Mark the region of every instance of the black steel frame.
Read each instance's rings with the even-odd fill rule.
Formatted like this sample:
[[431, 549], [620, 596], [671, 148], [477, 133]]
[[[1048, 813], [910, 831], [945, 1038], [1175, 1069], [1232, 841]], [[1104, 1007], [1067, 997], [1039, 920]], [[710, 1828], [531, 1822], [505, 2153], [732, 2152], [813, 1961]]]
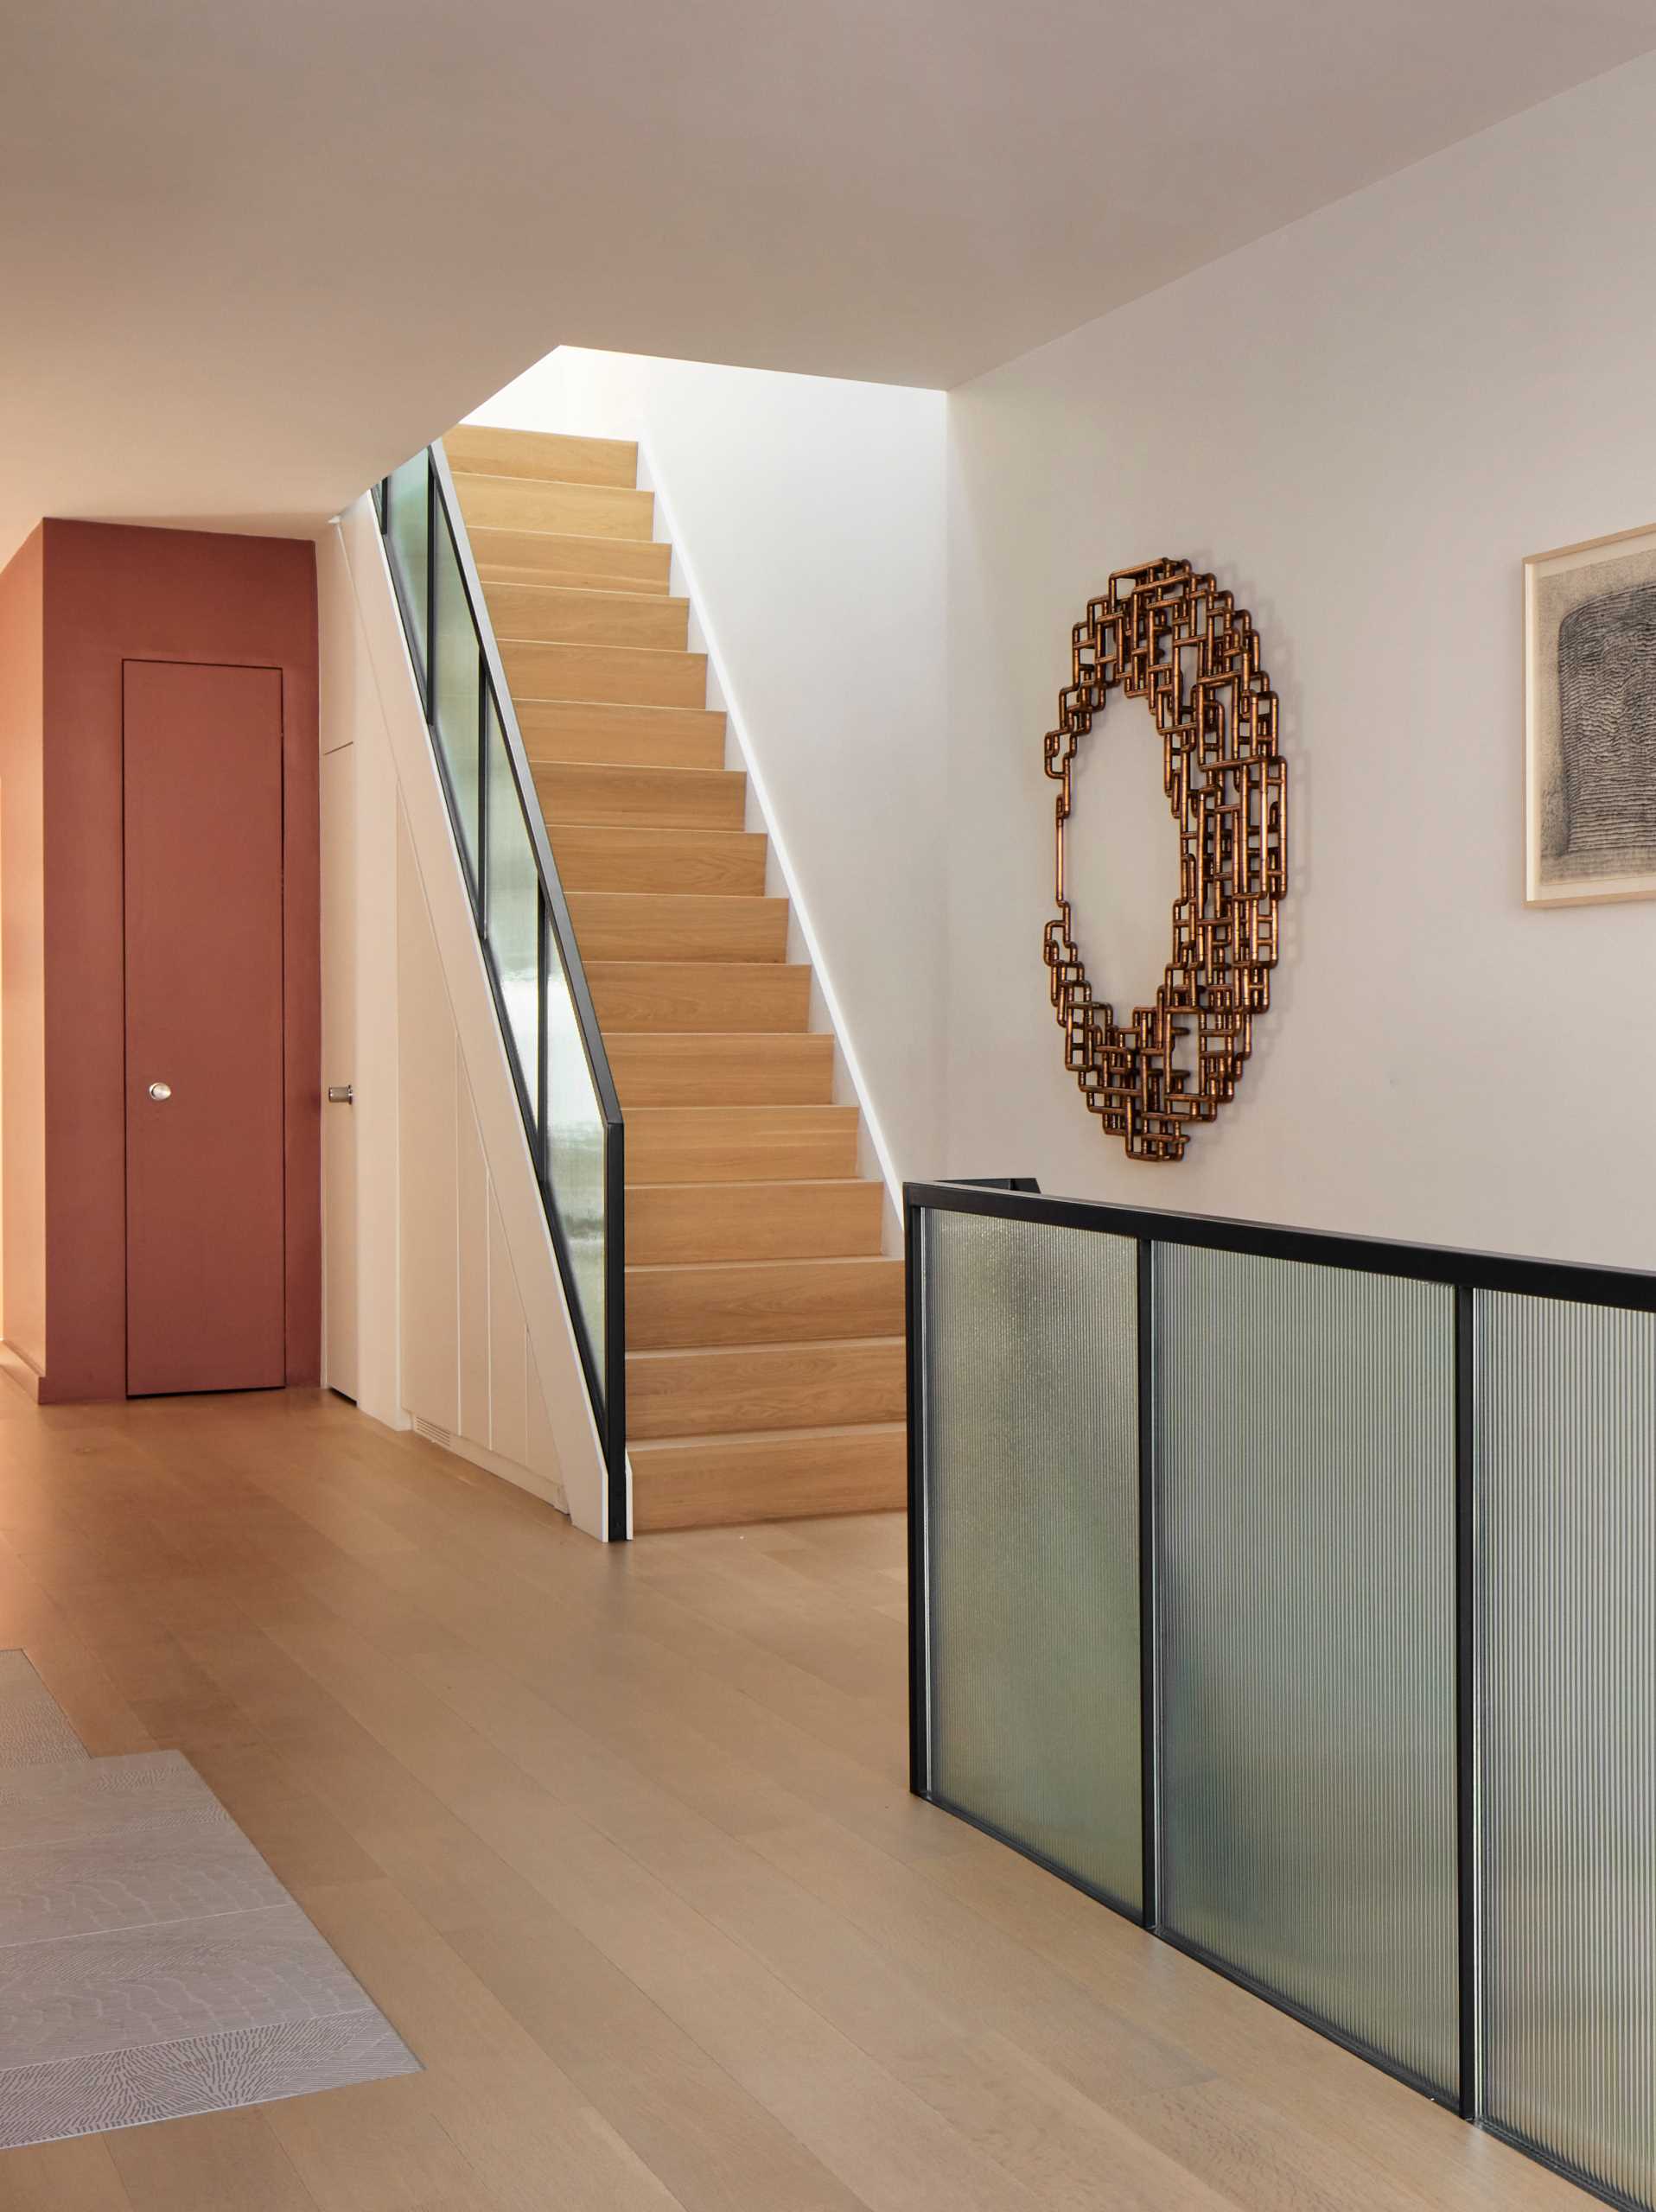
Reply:
[[[1481, 1923], [1481, 1643], [1477, 1560], [1479, 1498], [1475, 1293], [1494, 1291], [1656, 1314], [1656, 1275], [1637, 1271], [1548, 1262], [1041, 1195], [1033, 1180], [987, 1180], [905, 1185], [908, 1417], [910, 1774], [913, 1792], [985, 1832], [1190, 1956], [1624, 2212], [1644, 2212], [1644, 2207], [1488, 2117], [1484, 2104]], [[1156, 1247], [1172, 1244], [1443, 1284], [1454, 1291], [1456, 1827], [1458, 1879], [1459, 2089], [1454, 2095], [1166, 1926], [1160, 1917], [1162, 1736], [1155, 1292]], [[933, 1211], [973, 1215], [1105, 1234], [1137, 1243], [1143, 1905], [1137, 1912], [938, 1794], [932, 1787], [929, 1684], [932, 1663], [927, 1545], [924, 1216]]]
[[[622, 1113], [446, 454], [439, 441], [425, 451], [425, 574], [421, 582], [426, 619], [423, 632], [392, 544], [392, 479], [376, 486], [373, 502], [436, 767], [519, 1107], [605, 1461], [608, 1530], [612, 1541], [628, 1535], [626, 1447], [624, 1125]], [[554, 959], [565, 976], [604, 1129], [604, 1345], [600, 1357], [587, 1322], [552, 1176], [549, 1113], [548, 996]], [[490, 713], [497, 721], [517, 800], [534, 856], [538, 880], [537, 1065], [525, 1069], [496, 970], [487, 908]], [[475, 854], [468, 853], [465, 819], [436, 726], [438, 630], [436, 604], [439, 532], [453, 554], [477, 647]]]

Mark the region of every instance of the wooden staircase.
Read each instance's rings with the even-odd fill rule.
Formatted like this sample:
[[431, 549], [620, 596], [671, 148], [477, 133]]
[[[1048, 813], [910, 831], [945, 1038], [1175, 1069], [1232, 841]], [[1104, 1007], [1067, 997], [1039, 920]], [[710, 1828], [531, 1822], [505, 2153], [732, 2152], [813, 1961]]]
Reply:
[[858, 1109], [834, 1102], [834, 1038], [810, 1029], [811, 969], [788, 961], [788, 901], [766, 894], [767, 837], [748, 829], [747, 776], [725, 766], [725, 715], [706, 707], [706, 657], [689, 650], [688, 601], [670, 595], [671, 546], [653, 538], [653, 494], [636, 488], [636, 446], [618, 442], [462, 427], [444, 441], [626, 1120], [628, 1439], [637, 1531], [898, 1508], [906, 1497], [902, 1262], [882, 1255], [883, 1186], [858, 1176]]

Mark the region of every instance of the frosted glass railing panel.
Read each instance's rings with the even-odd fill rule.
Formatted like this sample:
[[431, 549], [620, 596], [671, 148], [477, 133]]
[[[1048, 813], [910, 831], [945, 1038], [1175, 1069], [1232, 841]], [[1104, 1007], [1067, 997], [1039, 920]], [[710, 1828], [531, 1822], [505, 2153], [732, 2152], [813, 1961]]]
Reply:
[[1454, 1294], [1448, 1287], [1273, 1259], [1157, 1245], [1155, 1253], [1162, 1555], [1164, 1857], [1161, 1918], [1175, 1934], [1438, 2090], [1458, 2085]]
[[1486, 2094], [1490, 2119], [1598, 2182], [1646, 2204], [1656, 2201], [1656, 1318], [1494, 1293], [1479, 1299], [1484, 1721]]
[[393, 570], [401, 587], [400, 601], [416, 663], [424, 677], [428, 646], [427, 600], [430, 502], [428, 460], [424, 451], [404, 464], [385, 480], [383, 524]]
[[925, 1217], [924, 1427], [930, 1580], [929, 1643], [931, 1792], [940, 1801], [987, 1824], [1109, 1897], [1136, 1910], [1142, 1895], [1137, 1525], [1137, 1246], [1124, 1238], [940, 1211]]
[[547, 1066], [546, 1150], [548, 1177], [557, 1194], [576, 1295], [597, 1362], [602, 1366], [607, 1349], [606, 1306], [607, 1212], [605, 1123], [568, 977], [555, 944], [549, 943], [545, 1014]]
[[447, 774], [460, 842], [473, 887], [479, 877], [479, 780], [481, 693], [480, 645], [458, 556], [446, 519], [438, 517], [433, 558], [433, 601], [430, 647], [430, 724], [437, 738]]
[[484, 711], [485, 804], [484, 934], [487, 950], [506, 1015], [511, 1045], [526, 1100], [535, 1114], [539, 1076], [539, 991], [540, 887], [535, 855], [498, 715], [491, 700]]
[[624, 1330], [613, 1323], [622, 1305], [625, 1273], [621, 1116], [527, 759], [452, 480], [439, 446], [407, 462], [379, 486], [375, 499], [482, 952], [488, 966], [532, 1158], [607, 1462], [608, 1529], [620, 1535], [627, 1529]]

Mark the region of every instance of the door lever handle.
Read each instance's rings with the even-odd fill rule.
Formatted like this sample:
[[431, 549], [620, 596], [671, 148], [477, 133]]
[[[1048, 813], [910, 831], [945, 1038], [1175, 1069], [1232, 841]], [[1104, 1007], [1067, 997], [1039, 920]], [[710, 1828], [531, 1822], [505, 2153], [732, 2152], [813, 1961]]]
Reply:
[[327, 1088], [327, 1098], [329, 1103], [353, 1103], [353, 1086], [349, 1084], [329, 1084]]

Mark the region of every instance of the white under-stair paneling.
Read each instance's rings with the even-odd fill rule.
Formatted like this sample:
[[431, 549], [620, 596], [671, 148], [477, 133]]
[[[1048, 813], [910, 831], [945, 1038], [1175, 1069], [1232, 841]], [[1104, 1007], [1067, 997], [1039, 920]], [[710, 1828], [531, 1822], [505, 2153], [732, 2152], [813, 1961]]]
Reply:
[[607, 1485], [602, 1456], [545, 1215], [371, 505], [362, 499], [319, 545], [319, 579], [332, 664], [326, 690], [323, 747], [348, 746], [355, 757], [355, 912], [329, 924], [351, 934], [356, 1003], [354, 1254], [363, 1412], [420, 1433], [549, 1500], [590, 1535], [607, 1533]]
[[527, 1399], [533, 1367], [523, 1304], [513, 1274], [496, 1190], [483, 1149], [477, 1116], [406, 823], [399, 821], [398, 877], [401, 1218], [402, 1396], [416, 1422], [447, 1433], [462, 1450], [568, 1509], [550, 1424], [529, 1420]]

